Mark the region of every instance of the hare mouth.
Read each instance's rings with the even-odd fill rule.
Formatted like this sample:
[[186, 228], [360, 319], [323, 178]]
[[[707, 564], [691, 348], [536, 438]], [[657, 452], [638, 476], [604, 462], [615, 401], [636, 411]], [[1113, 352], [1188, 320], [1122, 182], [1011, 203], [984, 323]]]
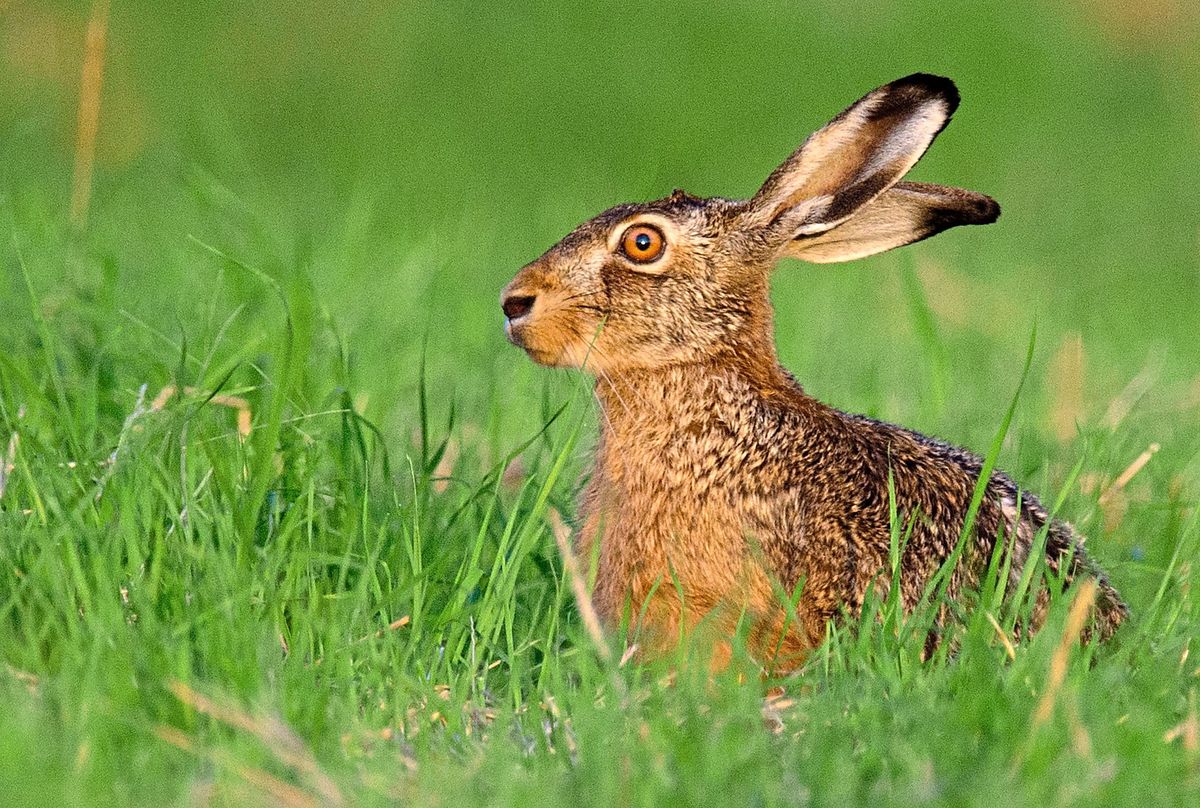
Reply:
[[553, 357], [550, 352], [538, 344], [531, 333], [530, 325], [525, 322], [515, 322], [508, 320], [505, 324], [505, 334], [510, 343], [526, 352], [529, 357], [539, 364], [548, 365], [553, 364]]
[[506, 337], [511, 344], [528, 351], [527, 338], [528, 329], [523, 323], [515, 323], [511, 320], [506, 320], [504, 327]]
[[523, 320], [505, 322], [505, 331], [508, 341], [525, 352], [537, 364], [549, 367], [577, 367], [582, 365], [582, 356], [588, 352], [578, 344], [572, 329], [560, 323], [550, 322], [533, 323]]

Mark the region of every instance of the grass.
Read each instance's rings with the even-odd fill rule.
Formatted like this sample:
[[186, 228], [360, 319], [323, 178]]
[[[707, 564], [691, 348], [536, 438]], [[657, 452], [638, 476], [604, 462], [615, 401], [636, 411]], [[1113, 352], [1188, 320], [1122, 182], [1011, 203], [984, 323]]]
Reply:
[[[7, 4], [0, 112], [0, 802], [13, 805], [664, 804], [837, 805], [1192, 804], [1200, 794], [1196, 574], [1200, 548], [1200, 351], [1197, 210], [1195, 21], [1163, 8], [1134, 18], [1107, 4], [1016, 3], [958, 13], [939, 3], [722, 5], [677, 0], [632, 15], [604, 6], [518, 9], [353, 2], [340, 14], [279, 2], [163, 12], [156, 3], [115, 0], [111, 14], [86, 223], [70, 211], [87, 4]], [[1133, 608], [1132, 624], [1104, 648], [1072, 642], [1087, 590], [1063, 592], [1043, 633], [1010, 647], [995, 629], [1020, 615], [986, 586], [957, 636], [957, 653], [925, 661], [886, 592], [863, 621], [835, 627], [796, 677], [763, 683], [744, 666], [713, 678], [682, 655], [665, 666], [623, 662], [620, 636], [605, 653], [586, 630], [553, 530], [569, 518], [596, 419], [586, 378], [537, 368], [502, 340], [496, 294], [518, 266], [606, 204], [669, 193], [746, 194], [809, 131], [869, 87], [918, 68], [955, 76], [965, 102], [915, 176], [993, 192], [1006, 210], [1001, 220], [846, 267], [781, 266], [774, 281], [781, 357], [814, 395], [846, 409], [888, 418], [984, 451], [1078, 526]]]

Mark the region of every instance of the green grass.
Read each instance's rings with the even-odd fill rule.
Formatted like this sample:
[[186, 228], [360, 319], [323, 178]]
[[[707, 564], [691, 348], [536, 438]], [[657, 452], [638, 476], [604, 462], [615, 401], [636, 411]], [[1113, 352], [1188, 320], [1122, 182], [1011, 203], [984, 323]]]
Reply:
[[[9, 2], [0, 12], [0, 454], [0, 803], [7, 805], [502, 804], [1002, 805], [1193, 804], [1200, 796], [1196, 568], [1200, 557], [1200, 283], [1197, 22], [1169, 4], [1127, 19], [1114, 4], [1030, 2], [948, 9], [944, 3], [713, 4], [678, 0], [645, 8], [352, 3], [342, 12], [278, 1], [163, 10], [160, 3], [113, 0], [93, 194], [86, 228], [72, 229], [68, 216], [79, 71], [89, 3]], [[870, 87], [920, 68], [956, 78], [965, 103], [913, 177], [992, 192], [1005, 208], [1002, 220], [844, 267], [781, 266], [774, 281], [781, 358], [814, 395], [843, 408], [897, 421], [983, 451], [995, 442], [998, 462], [1080, 528], [1134, 611], [1114, 644], [1060, 648], [1074, 591], [1057, 598], [1047, 630], [1008, 653], [987, 618], [1016, 619], [986, 591], [960, 632], [956, 654], [922, 662], [886, 597], [861, 625], [837, 627], [763, 717], [765, 684], [736, 670], [712, 679], [696, 666], [605, 663], [582, 627], [551, 529], [551, 508], [569, 518], [596, 419], [586, 378], [537, 368], [503, 340], [496, 296], [511, 274], [578, 222], [612, 203], [669, 193], [747, 194], [807, 133]], [[1035, 323], [1038, 337], [1016, 410], [1008, 411]], [[244, 437], [226, 397], [244, 398], [254, 428]], [[1161, 448], [1121, 488], [1112, 484], [1153, 443]], [[1050, 718], [1034, 719], [1049, 691]]]

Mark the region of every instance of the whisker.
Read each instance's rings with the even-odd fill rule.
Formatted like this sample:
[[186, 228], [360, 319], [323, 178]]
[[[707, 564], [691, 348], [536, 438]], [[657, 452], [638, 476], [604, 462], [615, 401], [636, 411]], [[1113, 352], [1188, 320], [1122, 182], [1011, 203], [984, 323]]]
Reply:
[[[605, 352], [596, 344], [603, 322], [595, 330], [588, 341], [588, 348], [579, 366], [580, 373], [591, 369], [600, 378], [604, 379], [611, 388], [613, 386], [611, 379], [602, 366], [594, 364], [589, 366], [589, 360], [593, 354], [602, 357]], [[606, 408], [600, 398], [598, 391], [598, 386], [593, 386], [593, 397], [596, 402], [601, 416], [607, 426], [608, 432], [612, 434], [615, 430], [611, 419]], [[574, 335], [581, 341], [586, 338], [577, 328]], [[626, 405], [626, 412], [630, 411]]]
[[[621, 394], [617, 383], [609, 372], [600, 364], [594, 363], [590, 366], [597, 376], [603, 379], [627, 415], [633, 418], [633, 410]], [[598, 343], [598, 338], [605, 323], [602, 321], [595, 331], [589, 343], [588, 350], [580, 367], [581, 371], [589, 368], [588, 360], [593, 354], [598, 358], [603, 359], [608, 358], [608, 354]], [[611, 431], [612, 423], [597, 393], [597, 400], [600, 405], [601, 411]]]
[[565, 297], [562, 302], [567, 302], [586, 297], [599, 296], [600, 290], [588, 290]]
[[615, 433], [615, 429], [604, 405], [595, 387], [593, 387], [593, 396], [596, 402], [599, 411], [602, 418], [605, 422], [608, 428], [610, 434]]
[[[610, 387], [613, 388], [614, 394], [621, 402], [626, 412], [631, 413], [632, 411], [627, 402], [621, 395], [617, 387], [617, 383], [610, 373], [604, 372], [597, 366], [597, 374], [603, 376]], [[643, 393], [635, 387], [629, 387], [628, 390], [636, 399], [640, 403], [649, 407], [650, 403]], [[599, 359], [605, 359], [610, 358], [610, 356], [604, 348], [597, 344], [594, 344], [591, 349]]]
[[[610, 373], [601, 365], [595, 365], [594, 368], [598, 376], [604, 379], [608, 387], [622, 407], [627, 415], [633, 418], [633, 410], [621, 394], [617, 384]], [[597, 345], [593, 345], [593, 349], [599, 358], [603, 359], [606, 355], [604, 350]], [[604, 410], [603, 405], [601, 402], [601, 409]]]
[[[620, 394], [610, 374], [602, 369], [598, 368], [598, 372], [602, 376], [620, 404], [627, 414], [632, 418], [632, 412], [626, 401]], [[601, 401], [601, 407], [602, 413], [605, 409]], [[605, 413], [606, 420], [608, 418], [607, 413]], [[611, 421], [608, 421], [611, 429]]]

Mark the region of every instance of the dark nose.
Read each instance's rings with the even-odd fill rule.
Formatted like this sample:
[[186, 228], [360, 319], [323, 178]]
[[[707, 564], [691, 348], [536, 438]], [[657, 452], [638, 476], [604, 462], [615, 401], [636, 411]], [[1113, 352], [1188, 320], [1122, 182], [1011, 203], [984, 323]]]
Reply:
[[502, 309], [507, 319], [512, 320], [516, 320], [528, 314], [533, 307], [535, 300], [535, 296], [516, 294], [510, 294], [502, 302]]

